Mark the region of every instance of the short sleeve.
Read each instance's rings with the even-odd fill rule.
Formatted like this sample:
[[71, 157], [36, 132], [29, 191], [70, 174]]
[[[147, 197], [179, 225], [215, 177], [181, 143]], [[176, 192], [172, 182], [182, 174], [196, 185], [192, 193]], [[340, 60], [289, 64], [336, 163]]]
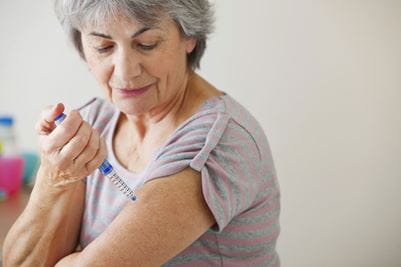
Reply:
[[260, 173], [260, 155], [257, 144], [250, 133], [225, 113], [216, 113], [204, 116], [187, 125], [180, 130], [181, 134], [173, 138], [155, 161], [149, 173], [148, 180], [164, 176], [173, 175], [189, 166], [201, 173], [202, 181], [202, 190], [204, 198], [217, 223], [213, 230], [222, 231], [229, 222], [237, 215], [251, 206], [255, 199], [259, 189], [263, 183]]
[[150, 167], [146, 175], [145, 182], [160, 177], [172, 175], [181, 171], [190, 166], [199, 172], [202, 164], [203, 166], [208, 154], [214, 146], [213, 143], [218, 136], [218, 132], [221, 127], [225, 127], [225, 117], [218, 113], [206, 113], [198, 116], [187, 122], [174, 132], [175, 133], [160, 150]]
[[258, 147], [250, 133], [240, 125], [233, 120], [230, 120], [218, 143], [209, 155], [201, 171], [202, 175], [202, 184], [203, 194], [208, 206], [216, 219], [217, 227], [215, 230], [222, 231], [233, 218], [249, 208], [254, 202], [264, 183], [260, 171], [261, 160]]

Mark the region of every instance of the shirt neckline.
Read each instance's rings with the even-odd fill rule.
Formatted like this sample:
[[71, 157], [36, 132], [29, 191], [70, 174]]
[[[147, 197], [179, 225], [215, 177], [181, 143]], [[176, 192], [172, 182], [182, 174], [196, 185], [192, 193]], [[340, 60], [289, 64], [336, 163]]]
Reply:
[[113, 166], [119, 174], [125, 177], [140, 177], [144, 175], [150, 167], [163, 147], [165, 147], [174, 136], [178, 130], [201, 112], [207, 107], [207, 105], [212, 103], [215, 101], [223, 100], [225, 98], [230, 96], [226, 92], [222, 91], [223, 95], [213, 96], [205, 100], [197, 111], [191, 116], [178, 126], [174, 132], [170, 134], [170, 135], [163, 144], [157, 149], [153, 153], [149, 161], [146, 166], [142, 171], [138, 172], [134, 172], [127, 169], [121, 165], [120, 161], [116, 158], [113, 147], [113, 138], [116, 129], [116, 125], [121, 114], [121, 112], [115, 108], [115, 112], [112, 117], [110, 124], [110, 133], [107, 137], [107, 141], [108, 155], [109, 161], [111, 161]]

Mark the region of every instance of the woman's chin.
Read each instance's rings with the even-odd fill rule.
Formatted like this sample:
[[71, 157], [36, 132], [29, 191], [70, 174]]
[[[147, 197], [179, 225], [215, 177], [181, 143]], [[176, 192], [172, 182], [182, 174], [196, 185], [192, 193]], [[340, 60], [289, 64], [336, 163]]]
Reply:
[[113, 102], [115, 106], [116, 106], [118, 110], [128, 115], [135, 115], [135, 116], [143, 114], [149, 111], [149, 107], [143, 102], [137, 102], [129, 101], [126, 99], [113, 99]]

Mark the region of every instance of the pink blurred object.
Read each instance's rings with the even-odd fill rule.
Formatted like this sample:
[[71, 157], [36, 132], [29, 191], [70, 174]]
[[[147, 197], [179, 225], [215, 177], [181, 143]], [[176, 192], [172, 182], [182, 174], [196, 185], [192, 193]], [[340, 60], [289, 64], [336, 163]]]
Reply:
[[23, 158], [18, 156], [0, 156], [0, 189], [5, 190], [8, 196], [10, 196], [19, 191], [22, 183], [24, 164]]

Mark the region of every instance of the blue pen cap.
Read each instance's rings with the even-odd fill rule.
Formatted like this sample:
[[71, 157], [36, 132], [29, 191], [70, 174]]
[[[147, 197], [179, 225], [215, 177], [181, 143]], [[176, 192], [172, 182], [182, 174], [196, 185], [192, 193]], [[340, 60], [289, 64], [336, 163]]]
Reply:
[[55, 122], [59, 124], [60, 123], [66, 118], [66, 115], [63, 113], [62, 113], [55, 118]]
[[105, 175], [109, 174], [113, 169], [112, 165], [106, 160], [105, 159], [101, 165], [100, 165], [98, 169], [99, 169], [102, 174]]

